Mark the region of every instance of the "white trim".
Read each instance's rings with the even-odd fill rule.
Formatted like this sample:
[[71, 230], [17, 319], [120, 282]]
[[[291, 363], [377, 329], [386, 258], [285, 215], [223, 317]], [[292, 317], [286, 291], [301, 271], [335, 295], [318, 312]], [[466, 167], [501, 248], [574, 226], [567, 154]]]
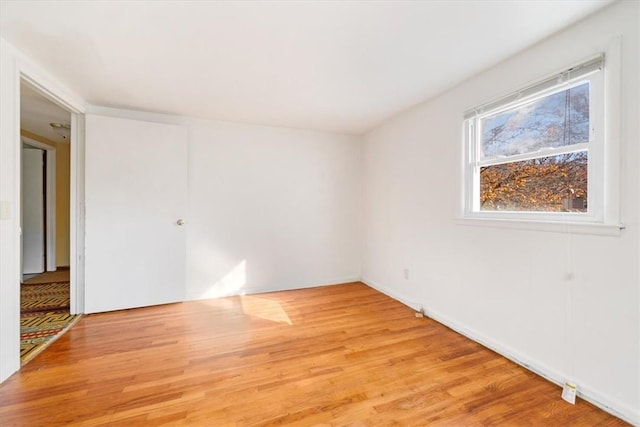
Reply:
[[[301, 284], [296, 284], [295, 286], [285, 287], [268, 287], [248, 286], [244, 286], [236, 292], [218, 296], [218, 298], [223, 297], [237, 295], [247, 295], [295, 290], [339, 285], [357, 282], [362, 282], [361, 278], [358, 276], [344, 276], [346, 277], [336, 278], [324, 281]], [[193, 300], [209, 299], [211, 297], [206, 297], [202, 298], [190, 298], [186, 301]]]
[[56, 216], [56, 196], [57, 178], [56, 161], [57, 151], [54, 149], [46, 151], [46, 213], [46, 241], [47, 245], [46, 249], [47, 253], [46, 262], [46, 271], [57, 271], [56, 246], [57, 233]]
[[[469, 116], [464, 121], [463, 133], [462, 184], [461, 205], [458, 212], [462, 218], [454, 221], [466, 225], [484, 225], [496, 226], [501, 220], [505, 222], [504, 228], [518, 228], [543, 231], [572, 232], [583, 234], [616, 235], [624, 228], [620, 214], [620, 136], [621, 94], [620, 90], [621, 70], [621, 36], [617, 36], [608, 43], [604, 53], [607, 65], [601, 73], [587, 76], [593, 85], [591, 105], [596, 109], [600, 108], [605, 110], [589, 111], [596, 130], [589, 147], [588, 213], [574, 213], [481, 211], [474, 196], [479, 193], [479, 179], [476, 172], [477, 164], [477, 142], [471, 142], [477, 127], [472, 123], [478, 115], [469, 115], [472, 110], [468, 111]], [[605, 120], [597, 123], [593, 120]], [[550, 226], [541, 226], [547, 222]]]
[[420, 304], [414, 301], [408, 299], [399, 293], [367, 277], [363, 277], [360, 281], [368, 286], [392, 298], [417, 311], [424, 307]]
[[46, 209], [46, 258], [47, 262], [45, 268], [46, 271], [57, 271], [56, 256], [56, 164], [56, 147], [34, 140], [25, 136], [21, 136], [21, 141], [26, 144], [46, 151], [46, 199], [45, 203]]
[[[466, 151], [469, 155], [465, 162], [465, 168], [470, 169], [464, 191], [470, 192], [469, 203], [464, 210], [464, 217], [474, 217], [512, 220], [520, 217], [540, 221], [554, 221], [557, 214], [553, 212], [520, 211], [516, 212], [484, 210], [480, 207], [481, 168], [488, 166], [515, 163], [535, 159], [573, 153], [586, 152], [588, 156], [588, 208], [586, 213], [562, 213], [573, 221], [580, 222], [602, 223], [602, 195], [603, 190], [604, 138], [604, 96], [603, 73], [599, 72], [588, 76], [581, 76], [579, 80], [548, 87], [542, 92], [530, 94], [528, 98], [518, 99], [467, 119], [469, 131], [465, 143], [469, 147]], [[589, 83], [589, 111], [590, 125], [588, 142], [558, 147], [550, 147], [518, 155], [492, 156], [482, 160], [482, 123], [485, 118], [508, 111], [515, 111], [521, 107], [585, 83]]]
[[486, 160], [478, 160], [475, 166], [480, 167], [498, 165], [536, 159], [547, 157], [552, 157], [567, 154], [575, 153], [584, 151], [588, 151], [590, 147], [588, 143], [581, 143], [555, 148], [546, 148], [534, 152], [509, 156], [494, 157]]
[[71, 296], [70, 309], [70, 314], [83, 314], [85, 310], [85, 255], [85, 156], [85, 127], [84, 114], [71, 113], [71, 118], [70, 151], [70, 236], [70, 292]]
[[33, 147], [36, 148], [47, 151], [54, 151], [57, 149], [56, 148], [52, 146], [38, 141], [30, 138], [23, 135], [21, 135], [21, 142]]
[[48, 99], [63, 108], [73, 113], [84, 113], [86, 108], [86, 103], [82, 98], [65, 87], [55, 80], [47, 73], [45, 69], [34, 62], [14, 47], [7, 43], [11, 50], [11, 54], [15, 57], [18, 68], [19, 75], [23, 83], [35, 90]]
[[85, 106], [83, 101], [73, 95], [49, 78], [39, 67], [28, 60], [24, 59], [24, 63], [19, 60], [19, 76], [21, 81], [62, 108], [70, 112], [71, 116], [70, 142], [71, 146], [70, 163], [70, 290], [70, 314], [82, 314], [84, 310], [84, 126], [78, 130], [79, 121], [77, 116], [84, 113]]
[[[557, 385], [562, 386], [567, 379], [561, 374], [536, 361], [529, 358], [517, 351], [457, 322], [437, 311], [427, 308], [424, 313], [430, 318], [464, 336], [501, 355], [506, 358]], [[577, 393], [579, 397], [591, 403], [605, 411], [632, 424], [638, 424], [640, 421], [640, 415], [631, 408], [617, 402], [613, 402], [609, 399], [596, 391], [579, 385]], [[560, 390], [558, 390], [558, 399], [560, 399]]]
[[624, 224], [602, 224], [592, 223], [539, 221], [524, 219], [484, 218], [477, 218], [467, 217], [453, 219], [456, 224], [465, 226], [488, 227], [510, 229], [561, 233], [578, 234], [609, 236], [620, 236], [625, 228]]
[[[525, 356], [519, 352], [484, 335], [473, 329], [468, 327], [429, 307], [409, 300], [396, 291], [392, 291], [387, 287], [368, 278], [363, 278], [362, 282], [415, 310], [424, 309], [426, 316], [471, 340], [497, 353], [511, 361], [559, 386], [567, 380], [561, 373]], [[579, 385], [578, 396], [607, 412], [629, 423], [636, 425], [640, 424], [640, 413], [635, 409], [615, 401], [590, 388]], [[558, 389], [558, 401], [561, 394]]]
[[620, 173], [621, 169], [620, 143], [621, 135], [622, 98], [621, 93], [622, 69], [621, 63], [622, 36], [618, 35], [609, 43], [606, 50], [607, 60], [607, 70], [604, 77], [605, 94], [604, 153], [603, 173], [604, 183], [602, 204], [604, 208], [603, 214], [605, 223], [614, 224], [623, 220], [621, 216], [620, 189], [621, 177]]
[[[85, 111], [85, 104], [83, 100], [54, 79], [43, 69], [2, 38], [0, 38], [0, 66], [2, 70], [0, 81], [2, 88], [2, 121], [0, 150], [10, 154], [11, 158], [3, 158], [2, 165], [7, 165], [10, 171], [4, 177], [10, 177], [8, 186], [0, 186], [3, 192], [1, 200], [13, 203], [10, 220], [3, 224], [2, 251], [9, 250], [10, 254], [2, 256], [2, 279], [0, 286], [2, 293], [1, 304], [2, 315], [0, 319], [0, 381], [3, 381], [20, 368], [19, 348], [20, 344], [19, 334], [20, 300], [19, 296], [21, 252], [19, 220], [21, 216], [20, 198], [21, 172], [20, 97], [20, 82], [22, 81], [59, 105], [73, 113], [80, 114]], [[71, 270], [83, 270], [84, 257], [79, 256], [77, 260], [71, 259]], [[71, 228], [82, 227], [84, 223], [71, 217]], [[83, 165], [73, 165], [82, 159], [71, 158], [71, 169], [79, 168], [83, 171]], [[78, 243], [71, 241], [72, 248]]]

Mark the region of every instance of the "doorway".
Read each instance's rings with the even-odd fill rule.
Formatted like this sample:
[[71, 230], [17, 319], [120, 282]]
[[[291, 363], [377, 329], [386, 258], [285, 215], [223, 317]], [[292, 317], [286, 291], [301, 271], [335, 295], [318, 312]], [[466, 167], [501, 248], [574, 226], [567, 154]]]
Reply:
[[79, 317], [71, 314], [71, 177], [71, 113], [48, 99], [41, 93], [24, 82], [20, 84], [20, 129], [22, 150], [21, 199], [21, 216], [22, 238], [20, 300], [20, 354], [21, 364], [26, 363], [38, 354], [74, 323]]
[[48, 186], [47, 178], [46, 151], [30, 144], [23, 140], [22, 147], [22, 189], [21, 208], [22, 216], [21, 220], [22, 226], [22, 281], [44, 272], [47, 266], [47, 259], [51, 254], [47, 253], [47, 219], [48, 199], [46, 190]]

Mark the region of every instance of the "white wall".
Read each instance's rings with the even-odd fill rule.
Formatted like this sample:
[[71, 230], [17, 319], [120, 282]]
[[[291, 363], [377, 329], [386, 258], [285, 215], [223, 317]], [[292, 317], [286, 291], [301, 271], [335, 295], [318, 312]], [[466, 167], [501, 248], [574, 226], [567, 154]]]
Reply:
[[[261, 292], [358, 280], [360, 276], [361, 170], [360, 139], [356, 137], [289, 129], [236, 124], [94, 107], [91, 112], [128, 118], [186, 125], [190, 133], [189, 149], [190, 171], [188, 234], [188, 260], [185, 299], [195, 299], [242, 292]], [[20, 216], [19, 87], [21, 73], [31, 83], [48, 91], [52, 97], [71, 111], [84, 112], [84, 101], [5, 41], [0, 38], [0, 84], [2, 95], [0, 102], [0, 198], [4, 212], [0, 224], [0, 383], [19, 368], [19, 267], [20, 259], [19, 220]], [[83, 207], [83, 181], [72, 177], [73, 192], [79, 199], [80, 209], [72, 208], [72, 216]], [[76, 139], [74, 159], [83, 157], [81, 145]], [[78, 236], [76, 254], [82, 257], [82, 239]], [[82, 176], [83, 164], [76, 160], [76, 175]], [[76, 263], [77, 274], [82, 275], [83, 263]], [[77, 295], [82, 299], [83, 289], [76, 289]], [[84, 120], [71, 119], [81, 127]], [[77, 227], [83, 228], [82, 217]]]
[[[588, 398], [636, 423], [640, 422], [640, 377], [639, 256], [640, 231], [638, 199], [639, 123], [638, 2], [621, 2], [554, 36], [453, 89], [394, 118], [365, 136], [363, 151], [364, 213], [363, 278], [367, 283], [416, 307], [423, 306], [428, 314], [544, 374], [556, 381], [573, 380]], [[460, 214], [462, 179], [462, 112], [611, 47], [618, 34], [622, 35], [621, 110], [621, 219], [627, 228], [618, 236], [602, 236], [460, 225], [455, 219]], [[403, 268], [409, 268], [409, 280], [403, 278]]]
[[[187, 248], [188, 270], [187, 298], [192, 299], [224, 293], [224, 286], [242, 286], [241, 291], [253, 292], [288, 289], [360, 280], [361, 142], [357, 137], [265, 127], [212, 123], [212, 126], [192, 128], [190, 149], [189, 204], [189, 224]], [[245, 269], [245, 281], [228, 274]]]
[[19, 99], [17, 65], [12, 49], [4, 40], [0, 39], [0, 101], [0, 201], [2, 213], [0, 221], [0, 382], [19, 368], [19, 317], [20, 247], [18, 230], [20, 225], [19, 162], [19, 130], [17, 119]]
[[360, 139], [356, 137], [291, 129], [249, 125], [96, 107], [92, 107], [91, 112], [103, 115], [185, 125], [189, 132], [189, 198], [187, 222], [187, 260], [186, 299], [198, 299], [245, 292], [250, 293], [289, 289], [358, 280], [360, 276], [361, 169], [361, 152]]

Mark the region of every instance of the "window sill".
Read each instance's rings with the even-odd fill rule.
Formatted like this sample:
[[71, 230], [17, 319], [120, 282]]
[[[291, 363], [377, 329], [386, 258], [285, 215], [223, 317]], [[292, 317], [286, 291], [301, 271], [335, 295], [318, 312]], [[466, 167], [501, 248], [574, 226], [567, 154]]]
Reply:
[[505, 219], [481, 218], [457, 218], [453, 221], [458, 225], [479, 227], [487, 227], [509, 229], [533, 231], [553, 232], [558, 233], [581, 234], [607, 236], [620, 236], [625, 225], [617, 224], [579, 223], [575, 222], [561, 222]]

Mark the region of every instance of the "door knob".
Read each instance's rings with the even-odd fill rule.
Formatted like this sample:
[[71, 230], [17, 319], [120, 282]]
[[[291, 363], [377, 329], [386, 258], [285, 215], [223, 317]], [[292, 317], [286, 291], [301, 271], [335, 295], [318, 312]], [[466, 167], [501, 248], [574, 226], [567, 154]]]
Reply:
[[177, 225], [180, 226], [184, 225], [185, 223], [186, 222], [182, 219], [178, 219], [176, 222]]

